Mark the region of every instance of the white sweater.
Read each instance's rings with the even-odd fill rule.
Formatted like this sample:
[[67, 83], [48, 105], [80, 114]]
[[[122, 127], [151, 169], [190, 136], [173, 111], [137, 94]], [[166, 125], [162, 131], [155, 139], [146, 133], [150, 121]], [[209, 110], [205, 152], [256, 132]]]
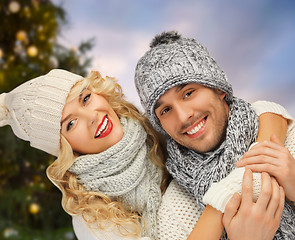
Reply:
[[[162, 198], [161, 204], [158, 211], [158, 240], [178, 240], [187, 239], [201, 214], [197, 210], [197, 209], [194, 197], [192, 196], [178, 185], [174, 180], [172, 180]], [[218, 209], [224, 209], [227, 202], [231, 197], [234, 192], [239, 192], [241, 189], [241, 180], [243, 176], [243, 170], [237, 169], [232, 172], [228, 177], [221, 181], [210, 188], [204, 197], [206, 197], [206, 202]], [[122, 236], [115, 227], [111, 227], [106, 230], [90, 229], [81, 216], [73, 216], [73, 227], [76, 235], [79, 240], [116, 240], [120, 239], [125, 240], [152, 240], [147, 237], [131, 237]], [[293, 119], [285, 109], [279, 105], [274, 103], [263, 101], [259, 101], [252, 104], [258, 116], [266, 112], [270, 112], [278, 114], [288, 119], [288, 130], [285, 145], [294, 157], [295, 153], [295, 128], [293, 123]], [[254, 178], [259, 180], [256, 185], [259, 185], [255, 189], [260, 192], [260, 176]], [[233, 188], [229, 188], [230, 183], [236, 187]], [[231, 178], [228, 180], [224, 180], [228, 178]], [[218, 197], [215, 196], [219, 193]]]

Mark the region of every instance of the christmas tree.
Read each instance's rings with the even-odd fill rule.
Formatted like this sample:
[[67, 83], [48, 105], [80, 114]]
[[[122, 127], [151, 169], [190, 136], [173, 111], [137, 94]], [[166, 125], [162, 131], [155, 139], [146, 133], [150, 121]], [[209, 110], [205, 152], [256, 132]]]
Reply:
[[[63, 239], [67, 240], [76, 239], [72, 230], [71, 217], [61, 208], [61, 193], [47, 178], [45, 172], [48, 165], [54, 161], [54, 157], [31, 147], [29, 143], [16, 138], [9, 126], [0, 127], [0, 239], [40, 239]], [[92, 47], [92, 41], [82, 42], [77, 48], [69, 49], [58, 44], [57, 38], [66, 22], [66, 13], [61, 7], [54, 4], [49, 0], [2, 0], [0, 4], [0, 93], [10, 91], [18, 85], [37, 76], [48, 73], [53, 68], [62, 68], [84, 76], [87, 74], [87, 68], [92, 60], [85, 55]]]

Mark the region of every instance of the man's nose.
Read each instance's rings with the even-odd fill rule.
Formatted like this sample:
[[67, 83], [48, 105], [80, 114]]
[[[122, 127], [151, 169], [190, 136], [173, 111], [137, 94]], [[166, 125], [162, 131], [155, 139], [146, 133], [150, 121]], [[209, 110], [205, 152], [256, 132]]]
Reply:
[[193, 116], [193, 112], [191, 108], [184, 103], [185, 104], [179, 104], [174, 107], [175, 109], [176, 116], [175, 116], [180, 123], [185, 123]]

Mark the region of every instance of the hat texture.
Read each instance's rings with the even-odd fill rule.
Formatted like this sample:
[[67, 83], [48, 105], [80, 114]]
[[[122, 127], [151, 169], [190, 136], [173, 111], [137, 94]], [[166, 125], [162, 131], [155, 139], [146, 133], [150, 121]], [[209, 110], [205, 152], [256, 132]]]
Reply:
[[30, 142], [31, 146], [39, 149], [56, 156], [58, 155], [60, 144], [60, 133], [61, 125], [60, 125], [63, 109], [68, 95], [72, 87], [79, 81], [84, 79], [83, 77], [64, 70], [54, 69], [47, 74], [33, 79], [22, 84], [10, 92], [8, 93], [2, 93], [0, 96], [0, 126], [10, 125], [15, 135], [22, 139]]
[[161, 96], [167, 91], [176, 85], [192, 83], [197, 83], [212, 88], [218, 89], [222, 91], [226, 94], [225, 100], [230, 104], [233, 94], [232, 87], [225, 74], [210, 55], [206, 48], [194, 39], [181, 37], [181, 35], [174, 31], [169, 32], [165, 32], [155, 37], [150, 45], [151, 48], [145, 54], [138, 62], [135, 73], [135, 85], [141, 101], [141, 103], [149, 119], [154, 127], [160, 132], [165, 133], [158, 119], [155, 114], [154, 109], [156, 103]]

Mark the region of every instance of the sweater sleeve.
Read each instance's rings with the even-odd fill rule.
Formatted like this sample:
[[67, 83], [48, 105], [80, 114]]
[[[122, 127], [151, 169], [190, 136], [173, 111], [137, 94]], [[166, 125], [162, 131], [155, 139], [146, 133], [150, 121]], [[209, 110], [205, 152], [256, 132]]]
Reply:
[[294, 122], [292, 121], [294, 120], [293, 118], [285, 108], [278, 104], [273, 102], [265, 101], [257, 101], [252, 104], [252, 106], [259, 117], [261, 114], [269, 112], [270, 113], [274, 113], [280, 115], [288, 120], [288, 125], [289, 125]]
[[73, 216], [72, 219], [73, 228], [76, 236], [78, 240], [119, 240], [117, 239], [124, 240], [151, 240], [150, 238], [146, 237], [141, 237], [123, 236], [115, 226], [112, 226], [112, 225], [115, 225], [111, 223], [106, 224], [109, 226], [110, 224], [111, 226], [103, 230], [98, 229], [89, 227], [85, 221], [81, 216]]
[[[223, 213], [226, 205], [235, 192], [241, 194], [242, 190], [242, 185], [245, 168], [237, 168], [232, 171], [228, 176], [217, 183], [212, 184], [209, 189], [206, 193], [203, 198], [203, 202], [207, 205], [208, 204], [215, 208]], [[256, 202], [261, 191], [261, 173], [253, 173], [253, 201]]]

